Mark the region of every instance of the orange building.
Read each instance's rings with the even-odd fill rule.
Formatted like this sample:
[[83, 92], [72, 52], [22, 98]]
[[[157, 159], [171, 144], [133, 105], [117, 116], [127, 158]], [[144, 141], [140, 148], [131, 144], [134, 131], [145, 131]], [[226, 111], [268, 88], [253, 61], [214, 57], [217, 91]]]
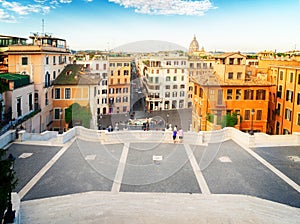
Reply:
[[255, 132], [267, 132], [268, 107], [269, 95], [268, 96], [269, 89], [272, 85], [270, 83], [255, 81], [257, 82], [245, 83], [232, 83], [219, 80], [212, 74], [207, 82], [200, 82], [194, 81], [193, 107], [192, 128], [195, 131], [205, 131], [213, 129], [220, 129], [225, 115], [236, 113], [241, 117], [241, 121], [239, 124], [239, 129], [246, 132], [253, 130]]
[[295, 132], [300, 132], [300, 66], [289, 66], [271, 65], [269, 75], [276, 84], [276, 88], [273, 88], [273, 103], [271, 109], [273, 113], [272, 126], [272, 134], [291, 134]]
[[214, 72], [193, 80], [194, 84], [192, 123], [192, 128], [194, 131], [220, 129], [224, 123], [225, 115], [236, 113], [241, 120], [238, 124], [238, 128], [243, 131], [248, 132], [252, 131], [257, 132], [267, 132], [268, 128], [267, 124], [268, 118], [269, 94], [272, 84], [265, 80], [246, 74], [246, 56], [239, 53], [227, 53], [215, 56]]

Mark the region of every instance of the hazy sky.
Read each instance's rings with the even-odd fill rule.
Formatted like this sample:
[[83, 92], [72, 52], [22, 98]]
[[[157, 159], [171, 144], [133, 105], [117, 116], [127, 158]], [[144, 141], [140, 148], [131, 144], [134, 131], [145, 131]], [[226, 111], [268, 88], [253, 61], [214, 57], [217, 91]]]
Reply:
[[300, 0], [148, 0], [23, 0], [19, 1], [11, 0], [0, 0], [0, 34], [18, 36], [27, 38], [33, 32], [42, 32], [42, 22], [44, 18], [44, 31], [57, 37], [66, 39], [70, 48], [75, 50], [86, 49], [97, 49], [101, 50], [110, 49], [131, 42], [145, 40], [159, 40], [172, 42], [188, 48], [195, 34], [200, 45], [208, 51], [220, 50], [225, 51], [255, 51], [272, 50], [283, 51], [300, 49]]

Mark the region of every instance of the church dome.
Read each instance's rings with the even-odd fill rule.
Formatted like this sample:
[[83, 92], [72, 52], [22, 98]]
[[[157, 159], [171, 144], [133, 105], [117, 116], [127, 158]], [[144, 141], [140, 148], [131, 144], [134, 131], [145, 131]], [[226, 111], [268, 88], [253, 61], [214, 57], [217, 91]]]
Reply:
[[189, 51], [190, 53], [199, 51], [199, 47], [198, 40], [197, 42], [195, 35], [194, 37], [191, 43], [190, 42]]

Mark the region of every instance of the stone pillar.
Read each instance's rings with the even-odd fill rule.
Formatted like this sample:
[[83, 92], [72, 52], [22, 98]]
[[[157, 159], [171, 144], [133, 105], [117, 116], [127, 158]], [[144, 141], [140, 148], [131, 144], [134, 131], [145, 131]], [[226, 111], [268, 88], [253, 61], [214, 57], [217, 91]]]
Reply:
[[296, 140], [296, 144], [300, 145], [300, 132], [294, 132], [293, 135], [295, 136]]
[[251, 148], [255, 147], [255, 135], [250, 135], [248, 136], [249, 142], [249, 148]]

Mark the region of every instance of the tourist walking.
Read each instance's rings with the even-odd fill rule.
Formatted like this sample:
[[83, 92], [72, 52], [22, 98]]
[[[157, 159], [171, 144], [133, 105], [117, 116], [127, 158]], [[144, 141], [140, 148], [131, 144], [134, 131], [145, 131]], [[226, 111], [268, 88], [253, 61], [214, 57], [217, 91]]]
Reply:
[[183, 138], [183, 131], [181, 127], [178, 132], [179, 143], [180, 142], [182, 142]]
[[174, 129], [173, 132], [173, 142], [176, 143], [177, 132], [178, 131]]

